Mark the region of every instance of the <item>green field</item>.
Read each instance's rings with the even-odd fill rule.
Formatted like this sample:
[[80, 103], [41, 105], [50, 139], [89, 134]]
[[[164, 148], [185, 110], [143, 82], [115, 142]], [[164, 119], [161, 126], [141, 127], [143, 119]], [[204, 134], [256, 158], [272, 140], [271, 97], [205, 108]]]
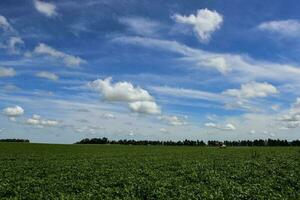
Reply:
[[300, 199], [300, 148], [284, 147], [236, 148], [186, 147], [140, 146], [100, 145], [60, 145], [0, 143], [0, 199], [129, 199]]

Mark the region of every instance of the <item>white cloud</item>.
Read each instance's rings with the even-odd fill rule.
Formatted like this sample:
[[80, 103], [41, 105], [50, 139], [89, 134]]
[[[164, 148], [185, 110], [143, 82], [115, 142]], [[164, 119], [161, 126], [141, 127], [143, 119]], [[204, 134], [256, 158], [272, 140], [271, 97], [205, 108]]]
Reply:
[[2, 39], [0, 44], [0, 48], [5, 49], [11, 54], [20, 54], [21, 52], [21, 47], [25, 46], [24, 45], [24, 41], [17, 35], [19, 35], [17, 31], [15, 30], [4, 16], [0, 15], [0, 30], [1, 28], [4, 32], [3, 36], [2, 34]]
[[0, 28], [1, 28], [5, 31], [13, 31], [13, 29], [9, 22], [8, 21], [4, 16], [0, 15]]
[[281, 128], [284, 128], [288, 129], [300, 127], [300, 98], [297, 98], [296, 101], [291, 107], [288, 111], [287, 113], [283, 113], [282, 116], [279, 117], [278, 120], [283, 122], [283, 127]]
[[16, 117], [20, 116], [24, 114], [24, 109], [22, 107], [18, 106], [13, 106], [15, 107], [8, 107], [4, 109], [3, 110], [3, 114], [9, 117]]
[[253, 82], [249, 82], [251, 83], [243, 84], [242, 84], [240, 89], [229, 89], [223, 92], [223, 94], [239, 98], [244, 99], [260, 97], [267, 97], [267, 96], [279, 93], [279, 92], [276, 87], [270, 84], [265, 82], [263, 83]]
[[161, 28], [161, 24], [158, 22], [153, 21], [145, 18], [137, 17], [124, 17], [119, 19], [120, 22], [125, 25], [128, 26], [129, 30], [130, 30], [139, 35], [144, 35], [151, 36], [155, 35], [157, 31]]
[[16, 71], [12, 68], [10, 68], [0, 67], [0, 77], [12, 77], [16, 75]]
[[220, 72], [223, 74], [225, 74], [230, 71], [231, 71], [231, 70], [226, 61], [224, 57], [220, 56], [215, 56], [217, 57], [209, 57], [200, 61], [199, 60], [199, 65], [202, 65], [208, 67], [215, 68]]
[[32, 118], [38, 120], [42, 119], [41, 118], [41, 116], [39, 115], [33, 114]]
[[26, 123], [30, 125], [34, 125], [43, 128], [41, 127], [48, 126], [56, 126], [60, 123], [56, 120], [43, 119], [41, 116], [37, 115], [33, 115], [31, 118], [27, 119]]
[[263, 134], [269, 137], [275, 137], [275, 134], [271, 132], [267, 131], [262, 131], [262, 135]]
[[39, 125], [40, 123], [41, 122], [37, 119], [29, 118], [26, 122], [27, 124], [34, 125]]
[[[237, 96], [231, 96], [223, 94], [208, 92], [199, 90], [180, 88], [176, 88], [165, 86], [151, 86], [153, 87], [149, 87], [152, 92], [155, 93], [162, 95], [170, 96], [178, 98], [184, 98], [191, 99], [204, 100], [208, 101], [211, 106], [215, 105], [216, 106], [219, 104], [223, 104], [225, 105], [224, 109], [232, 109], [245, 110], [253, 112], [257, 112], [261, 110], [258, 108], [259, 104], [258, 102], [253, 102], [249, 101], [246, 99], [239, 99], [233, 98]], [[193, 107], [196, 104], [192, 104]], [[185, 104], [183, 105], [187, 105], [189, 104]]]
[[55, 126], [59, 124], [59, 122], [55, 120], [42, 120], [40, 121], [41, 125], [50, 126]]
[[207, 127], [213, 127], [214, 128], [218, 126], [214, 123], [210, 122], [208, 123], [203, 124]]
[[8, 92], [11, 92], [20, 90], [20, 88], [13, 84], [7, 84], [3, 85], [1, 88], [0, 86], [0, 90]]
[[21, 48], [24, 44], [24, 42], [20, 37], [16, 36], [12, 36], [6, 39], [8, 41], [4, 44], [0, 44], [0, 48], [6, 49], [9, 52], [7, 53], [14, 54], [20, 54], [21, 52]]
[[173, 96], [181, 98], [185, 98], [198, 99], [212, 101], [218, 102], [222, 102], [226, 101], [226, 97], [225, 97], [222, 95], [214, 93], [198, 90], [189, 89], [181, 88], [176, 88], [165, 86], [154, 86], [150, 87], [150, 89], [155, 92], [161, 94]]
[[219, 71], [220, 73], [225, 74], [231, 71], [230, 66], [225, 54], [224, 55], [205, 51], [198, 49], [194, 49], [187, 46], [183, 44], [181, 44], [176, 41], [163, 40], [150, 38], [140, 37], [128, 37], [124, 36], [120, 37], [114, 39], [113, 41], [137, 45], [141, 45], [150, 48], [155, 48], [155, 50], [163, 49], [168, 51], [177, 53], [183, 55], [181, 59], [186, 61], [195, 63], [196, 67], [202, 67], [215, 69]]
[[38, 77], [47, 79], [55, 81], [59, 79], [59, 77], [55, 74], [50, 72], [44, 71], [40, 71], [42, 72], [39, 72], [35, 75]]
[[161, 112], [160, 108], [155, 102], [151, 101], [137, 101], [129, 103], [129, 105], [130, 109], [135, 112], [149, 114], [160, 114]]
[[133, 130], [129, 131], [129, 136], [134, 136], [135, 135], [133, 131], [131, 131]]
[[[191, 48], [183, 44], [174, 41], [140, 37], [127, 37], [118, 37], [113, 40], [114, 42], [118, 42], [142, 46], [156, 50], [163, 50], [175, 53], [181, 55], [180, 59], [187, 62], [192, 63], [193, 68], [199, 69], [203, 69], [203, 67], [217, 70], [224, 75], [230, 76], [230, 81], [237, 82], [246, 82], [263, 79], [267, 80], [271, 80], [283, 82], [296, 83], [300, 83], [299, 77], [300, 75], [300, 67], [287, 64], [282, 64], [258, 60], [256, 60], [248, 56], [236, 54], [217, 53], [206, 51], [199, 49]], [[215, 58], [224, 60], [221, 62], [209, 62], [207, 61]]]
[[56, 9], [56, 5], [52, 3], [44, 2], [45, 1], [34, 0], [34, 5], [37, 11], [48, 17], [53, 17], [57, 15]]
[[104, 127], [99, 126], [87, 125], [89, 126], [84, 126], [79, 128], [75, 128], [75, 131], [81, 133], [86, 133], [95, 134], [97, 131], [105, 129]]
[[134, 87], [131, 83], [127, 82], [118, 82], [114, 84], [112, 83], [112, 79], [113, 78], [109, 77], [105, 79], [98, 79], [94, 81], [88, 83], [88, 87], [98, 92], [102, 95], [103, 99], [107, 101], [114, 101], [127, 102], [130, 109], [134, 112], [149, 114], [158, 114], [161, 112], [159, 106], [154, 102], [154, 98], [149, 94], [149, 92], [139, 87]]
[[272, 104], [274, 105], [271, 105], [271, 109], [274, 111], [278, 111], [280, 109], [280, 105], [276, 104]]
[[230, 131], [236, 130], [236, 128], [233, 124], [229, 123], [228, 123], [224, 125], [218, 125], [214, 123], [210, 122], [209, 123], [205, 123], [204, 126], [206, 127], [213, 128], [221, 130]]
[[116, 119], [115, 115], [111, 113], [105, 113], [101, 115], [103, 116], [102, 117], [105, 119]]
[[286, 20], [270, 21], [261, 23], [258, 27], [259, 30], [266, 31], [273, 33], [275, 33], [285, 37], [299, 37], [300, 31], [300, 21], [289, 19], [291, 20]]
[[8, 40], [7, 48], [10, 53], [15, 54], [19, 54], [20, 52], [19, 46], [24, 44], [24, 41], [19, 37], [10, 37], [9, 42]]
[[168, 130], [164, 128], [160, 128], [159, 131], [163, 133], [168, 133]]
[[9, 120], [13, 122], [16, 122], [16, 120], [17, 122], [16, 117], [9, 117]]
[[104, 99], [108, 101], [123, 101], [127, 102], [138, 101], [153, 101], [153, 97], [145, 90], [139, 87], [134, 87], [131, 83], [127, 82], [118, 82], [114, 84], [112, 83], [112, 79], [113, 78], [109, 77], [103, 80], [101, 79], [98, 79], [92, 82], [89, 82], [88, 85], [90, 88], [96, 91], [101, 93]]
[[226, 124], [223, 128], [222, 126], [223, 130], [236, 130], [236, 127], [232, 124]]
[[212, 33], [219, 29], [221, 26], [223, 21], [223, 17], [218, 12], [209, 10], [207, 9], [200, 9], [197, 11], [197, 15], [192, 14], [188, 16], [183, 16], [178, 14], [174, 15], [174, 18], [176, 22], [193, 26], [193, 28], [201, 42], [207, 42], [210, 40]]
[[175, 116], [171, 116], [164, 115], [160, 116], [157, 118], [166, 122], [170, 125], [175, 126], [180, 126], [187, 125], [187, 122], [183, 119], [179, 117]]
[[77, 56], [70, 55], [63, 52], [57, 50], [43, 43], [41, 43], [37, 46], [36, 46], [33, 52], [34, 54], [41, 55], [45, 55], [53, 57], [53, 58], [62, 59], [62, 60], [66, 66], [70, 67], [74, 66], [78, 66], [86, 62], [86, 61]]

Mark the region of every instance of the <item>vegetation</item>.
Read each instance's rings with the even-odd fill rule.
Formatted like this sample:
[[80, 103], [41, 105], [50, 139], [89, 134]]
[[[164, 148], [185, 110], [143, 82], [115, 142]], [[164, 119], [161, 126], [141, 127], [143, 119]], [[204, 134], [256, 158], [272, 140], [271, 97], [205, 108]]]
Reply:
[[281, 199], [300, 199], [300, 147], [253, 147], [217, 148], [174, 146], [155, 146], [100, 145], [55, 145], [18, 143], [0, 143], [0, 199], [124, 199]]
[[15, 142], [22, 143], [27, 143], [31, 142], [27, 139], [0, 139], [0, 142], [12, 142], [17, 143]]
[[138, 141], [134, 140], [120, 140], [116, 141], [112, 140], [107, 140], [109, 139], [104, 137], [102, 138], [86, 138], [76, 143], [77, 144], [112, 144], [133, 145], [154, 145], [175, 146], [219, 146], [223, 144], [227, 145], [228, 146], [300, 146], [300, 140], [296, 140], [289, 142], [286, 140], [278, 140], [280, 139], [275, 140], [271, 139], [265, 140], [259, 139], [261, 140], [255, 140], [251, 141], [251, 140], [229, 141], [223, 141], [225, 142], [217, 141], [208, 141], [207, 144], [205, 142], [197, 140], [195, 141], [191, 140], [177, 141], [178, 142], [172, 141], [160, 141], [142, 140]]

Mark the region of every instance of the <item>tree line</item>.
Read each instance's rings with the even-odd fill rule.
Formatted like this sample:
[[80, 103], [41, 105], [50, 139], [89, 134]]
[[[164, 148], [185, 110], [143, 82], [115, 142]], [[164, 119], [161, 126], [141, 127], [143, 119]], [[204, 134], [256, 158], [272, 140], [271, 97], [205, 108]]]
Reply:
[[300, 140], [286, 141], [288, 140], [278, 140], [280, 139], [275, 140], [271, 139], [263, 140], [262, 139], [256, 140], [249, 140], [227, 141], [221, 141], [211, 140], [206, 143], [204, 141], [196, 140], [186, 140], [188, 139], [181, 141], [169, 141], [147, 140], [109, 140], [108, 138], [104, 137], [102, 138], [90, 138], [92, 139], [86, 138], [81, 140], [81, 141], [74, 143], [77, 144], [110, 144], [133, 145], [151, 145], [174, 146], [225, 146], [223, 145], [230, 146], [300, 146]]
[[30, 140], [26, 139], [0, 139], [0, 142], [8, 142], [23, 143], [30, 143]]

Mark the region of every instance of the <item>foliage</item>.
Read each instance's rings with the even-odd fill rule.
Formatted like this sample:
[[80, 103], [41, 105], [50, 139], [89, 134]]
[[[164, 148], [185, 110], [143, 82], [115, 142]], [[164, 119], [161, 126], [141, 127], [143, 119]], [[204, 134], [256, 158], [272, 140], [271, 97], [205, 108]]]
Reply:
[[239, 147], [222, 149], [218, 148], [174, 146], [175, 147], [157, 146], [94, 145], [63, 145], [0, 143], [0, 199], [113, 199], [255, 199], [300, 199], [300, 147]]
[[249, 140], [229, 141], [224, 141], [224, 142], [212, 140], [213, 141], [208, 141], [207, 144], [205, 142], [197, 140], [195, 141], [191, 140], [177, 141], [178, 142], [172, 141], [163, 141], [141, 140], [117, 140], [119, 141], [112, 140], [107, 139], [109, 138], [102, 137], [104, 138], [86, 138], [76, 143], [77, 144], [112, 144], [133, 145], [153, 145], [174, 146], [207, 146], [205, 145], [212, 146], [219, 146], [223, 144], [227, 145], [228, 146], [300, 146], [300, 140], [296, 140], [289, 142], [286, 140], [278, 140], [280, 139], [275, 140], [271, 139], [265, 140], [259, 139], [261, 140], [252, 140], [254, 141]]
[[0, 142], [16, 142], [27, 143], [31, 142], [27, 139], [0, 139]]

